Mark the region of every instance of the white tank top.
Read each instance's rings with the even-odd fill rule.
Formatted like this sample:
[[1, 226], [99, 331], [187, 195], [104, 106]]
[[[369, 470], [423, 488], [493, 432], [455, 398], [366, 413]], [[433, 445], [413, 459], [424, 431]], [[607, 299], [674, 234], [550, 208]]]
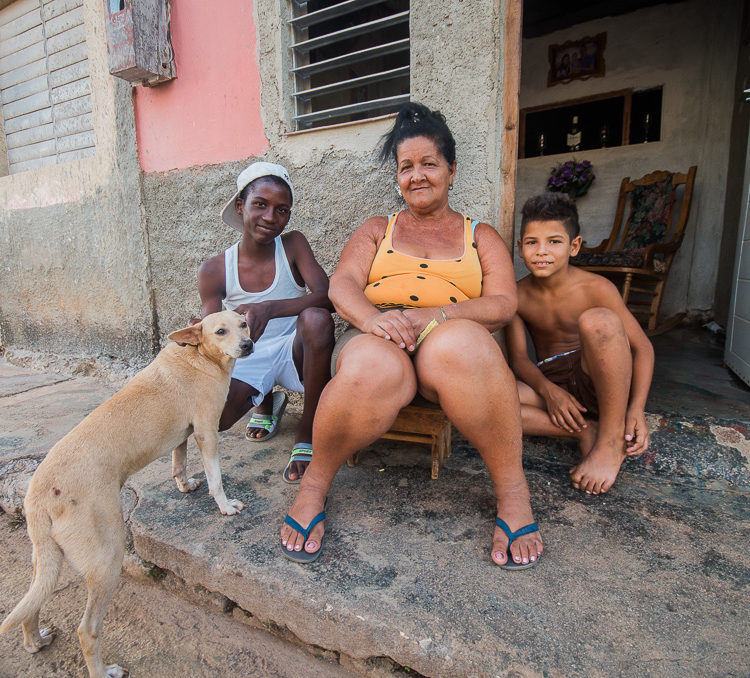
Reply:
[[[273, 282], [267, 289], [259, 292], [247, 292], [241, 287], [238, 272], [238, 251], [239, 241], [225, 251], [225, 284], [226, 296], [223, 301], [224, 307], [228, 310], [233, 310], [243, 304], [256, 303], [268, 300], [295, 298], [306, 295], [306, 289], [295, 282], [285, 252], [281, 237], [277, 236], [275, 240], [275, 274]], [[270, 319], [259, 341], [265, 341], [295, 332], [297, 316]]]

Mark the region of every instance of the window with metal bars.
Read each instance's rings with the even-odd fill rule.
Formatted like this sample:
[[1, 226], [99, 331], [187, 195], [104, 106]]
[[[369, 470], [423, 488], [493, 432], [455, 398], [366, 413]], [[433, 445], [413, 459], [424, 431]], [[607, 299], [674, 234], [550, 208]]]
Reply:
[[297, 130], [369, 118], [393, 112], [410, 99], [410, 81], [409, 0], [292, 0], [292, 17], [289, 21], [292, 33], [292, 72], [294, 76], [294, 123]]

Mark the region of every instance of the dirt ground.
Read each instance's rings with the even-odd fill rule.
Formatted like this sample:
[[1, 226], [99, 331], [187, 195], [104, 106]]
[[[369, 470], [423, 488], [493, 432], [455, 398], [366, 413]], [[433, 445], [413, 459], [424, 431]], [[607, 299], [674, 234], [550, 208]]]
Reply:
[[[316, 656], [277, 637], [237, 619], [239, 611], [224, 613], [196, 605], [170, 593], [161, 584], [121, 577], [119, 586], [105, 618], [102, 640], [104, 663], [117, 663], [129, 669], [133, 678], [184, 678], [237, 676], [250, 677], [344, 677], [353, 675], [339, 665]], [[78, 641], [76, 630], [85, 607], [86, 591], [84, 581], [66, 564], [62, 572], [55, 592], [42, 609], [41, 627], [53, 624], [58, 628], [56, 640], [41, 652], [32, 655], [24, 651], [20, 627], [0, 636], [0, 678], [88, 677]], [[23, 525], [14, 525], [9, 515], [0, 512], [0, 618], [4, 618], [26, 592], [31, 578], [31, 546]]]

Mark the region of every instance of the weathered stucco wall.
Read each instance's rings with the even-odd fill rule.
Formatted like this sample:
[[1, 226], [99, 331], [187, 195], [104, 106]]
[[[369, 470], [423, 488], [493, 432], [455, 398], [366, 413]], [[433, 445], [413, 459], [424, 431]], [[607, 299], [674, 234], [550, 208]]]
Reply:
[[[695, 193], [685, 238], [670, 273], [661, 310], [664, 317], [685, 311], [695, 315], [709, 313], [713, 305], [720, 243], [724, 226], [723, 218], [741, 10], [739, 1], [727, 0], [717, 12], [717, 4], [693, 0], [661, 5], [617, 17], [588, 22], [538, 38], [523, 41], [521, 93], [521, 108], [534, 106], [628, 88], [643, 89], [663, 85], [661, 142], [577, 152], [575, 159], [592, 161], [597, 179], [587, 195], [577, 201], [584, 237], [591, 246], [607, 237], [612, 226], [621, 179], [627, 175], [634, 179], [654, 170], [686, 171], [693, 163], [698, 165]], [[548, 46], [592, 35], [607, 31], [606, 76], [547, 88]], [[559, 155], [518, 160], [516, 202], [518, 213], [526, 198], [543, 190], [551, 167], [571, 156]], [[522, 263], [516, 262], [518, 276], [527, 274]]]
[[[111, 355], [138, 363], [148, 359], [161, 339], [199, 311], [196, 277], [199, 262], [229, 246], [239, 235], [220, 223], [219, 209], [233, 192], [238, 171], [258, 158], [284, 163], [292, 174], [297, 197], [290, 226], [305, 233], [328, 274], [334, 270], [342, 247], [354, 229], [368, 217], [400, 208], [392, 166], [380, 167], [375, 150], [392, 117], [290, 134], [290, 93], [292, 84], [288, 69], [287, 1], [256, 0], [251, 18], [233, 14], [232, 3], [214, 3], [211, 10], [245, 25], [240, 51], [253, 44], [251, 64], [212, 71], [210, 105], [224, 92], [235, 92], [238, 77], [246, 88], [262, 82], [258, 109], [257, 94], [226, 99], [228, 120], [245, 115], [263, 129], [223, 129], [223, 139], [236, 135], [255, 144], [238, 143], [218, 165], [205, 144], [191, 147], [196, 89], [203, 87], [195, 71], [211, 59], [212, 40], [175, 38], [178, 81], [147, 92], [137, 90], [136, 118], [130, 87], [108, 74], [102, 2], [86, 0], [85, 9], [97, 145], [95, 157], [0, 179], [0, 260], [4, 273], [0, 291], [0, 340], [5, 346], [73, 355]], [[503, 18], [510, 0], [450, 0], [440, 3], [412, 0], [412, 97], [444, 112], [458, 143], [458, 176], [452, 196], [452, 206], [496, 226], [503, 203], [500, 193]], [[160, 136], [177, 131], [190, 154], [184, 154]], [[186, 22], [192, 3], [175, 8], [175, 32]], [[512, 226], [506, 222], [499, 231], [510, 242]], [[195, 129], [195, 135], [211, 135], [209, 129]], [[139, 165], [136, 138], [141, 144]]]
[[[286, 21], [287, 3], [276, 0], [256, 0], [255, 13], [263, 122], [270, 148], [262, 158], [287, 165], [295, 186], [296, 200], [290, 226], [306, 234], [318, 259], [329, 274], [333, 271], [342, 248], [352, 231], [368, 217], [388, 213], [400, 207], [391, 166], [380, 167], [375, 151], [379, 139], [393, 123], [391, 118], [289, 134], [291, 82], [286, 63], [289, 36]], [[458, 173], [451, 206], [495, 225], [500, 204], [499, 185], [501, 109], [500, 96], [502, 5], [498, 0], [448, 1], [439, 3], [412, 0], [411, 31], [412, 48], [411, 79], [412, 99], [443, 111], [457, 140]], [[236, 175], [253, 157], [238, 162], [144, 175], [144, 202], [148, 223], [156, 304], [162, 334], [174, 329], [199, 310], [195, 276], [200, 261], [230, 245], [239, 235], [221, 223], [218, 211], [233, 193]], [[510, 241], [510, 228], [501, 233]]]
[[0, 264], [3, 273], [0, 288], [0, 340], [3, 345], [57, 353], [102, 354], [131, 359], [149, 355], [152, 349], [153, 331], [146, 232], [144, 228], [129, 86], [113, 79], [108, 72], [101, 0], [84, 0], [84, 12], [89, 59], [96, 152], [93, 157], [21, 173], [0, 177]]

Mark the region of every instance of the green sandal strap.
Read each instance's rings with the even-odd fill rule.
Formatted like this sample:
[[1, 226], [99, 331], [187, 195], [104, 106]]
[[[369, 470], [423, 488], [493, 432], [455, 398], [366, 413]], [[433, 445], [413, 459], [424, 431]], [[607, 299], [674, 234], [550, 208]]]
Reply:
[[296, 443], [290, 455], [289, 463], [296, 461], [310, 462], [312, 458], [312, 444], [308, 443]]
[[247, 428], [262, 428], [269, 431], [273, 428], [276, 418], [274, 415], [266, 415], [252, 414], [247, 424]]

